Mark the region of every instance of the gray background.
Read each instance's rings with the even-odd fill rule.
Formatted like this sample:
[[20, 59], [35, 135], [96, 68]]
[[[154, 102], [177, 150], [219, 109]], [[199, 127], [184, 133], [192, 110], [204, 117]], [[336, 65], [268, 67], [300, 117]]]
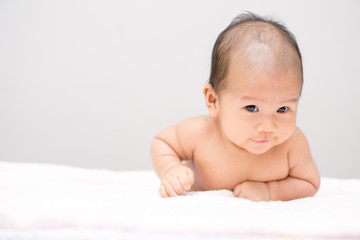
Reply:
[[297, 38], [304, 58], [305, 83], [298, 116], [298, 124], [308, 137], [314, 157], [322, 175], [330, 177], [360, 177], [360, 122], [359, 111], [360, 1], [341, 0], [337, 1], [213, 1], [206, 0], [192, 1], [108, 1], [67, 0], [63, 1], [28, 1], [0, 0], [0, 161], [42, 162], [72, 165], [93, 168], [105, 168], [117, 170], [134, 170], [151, 169], [150, 150], [151, 139], [159, 130], [192, 116], [207, 114], [201, 89], [208, 79], [212, 46], [217, 36], [240, 11], [248, 10], [263, 15], [271, 15], [284, 22]]

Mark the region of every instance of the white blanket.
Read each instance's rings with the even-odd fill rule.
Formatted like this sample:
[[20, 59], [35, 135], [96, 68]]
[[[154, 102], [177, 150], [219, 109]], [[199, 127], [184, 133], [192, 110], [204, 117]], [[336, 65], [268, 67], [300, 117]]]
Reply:
[[0, 162], [0, 239], [48, 239], [55, 235], [60, 239], [213, 239], [280, 239], [287, 238], [308, 239], [325, 238], [338, 239], [343, 238], [360, 239], [360, 179], [344, 179], [322, 178], [321, 189], [315, 197], [285, 202], [254, 202], [233, 197], [232, 192], [226, 190], [202, 192], [189, 192], [185, 196], [163, 199], [158, 196], [159, 181], [153, 171], [136, 171], [130, 172], [87, 169], [56, 165]]

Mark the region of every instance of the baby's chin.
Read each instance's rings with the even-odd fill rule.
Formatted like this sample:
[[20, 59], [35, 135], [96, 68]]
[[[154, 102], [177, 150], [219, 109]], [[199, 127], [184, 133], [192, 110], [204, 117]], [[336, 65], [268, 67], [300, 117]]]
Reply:
[[249, 153], [256, 155], [260, 155], [264, 154], [269, 151], [272, 147], [264, 149], [245, 148], [243, 149], [245, 150]]

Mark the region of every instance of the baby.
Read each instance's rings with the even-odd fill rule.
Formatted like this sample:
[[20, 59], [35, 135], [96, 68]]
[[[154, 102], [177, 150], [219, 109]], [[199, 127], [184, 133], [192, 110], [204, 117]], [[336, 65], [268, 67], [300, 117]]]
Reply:
[[311, 155], [308, 143], [303, 133], [296, 125], [296, 118], [299, 98], [303, 83], [303, 73], [301, 55], [295, 38], [284, 26], [272, 20], [263, 18], [251, 13], [246, 13], [238, 16], [219, 36], [213, 48], [210, 80], [203, 90], [209, 115], [187, 119], [158, 133], [153, 140], [151, 150], [153, 166], [161, 181], [159, 192], [162, 197], [172, 197], [184, 194], [187, 191], [199, 191], [225, 189], [232, 190], [235, 196], [255, 201], [288, 200], [313, 196], [318, 190], [320, 183], [320, 176]]

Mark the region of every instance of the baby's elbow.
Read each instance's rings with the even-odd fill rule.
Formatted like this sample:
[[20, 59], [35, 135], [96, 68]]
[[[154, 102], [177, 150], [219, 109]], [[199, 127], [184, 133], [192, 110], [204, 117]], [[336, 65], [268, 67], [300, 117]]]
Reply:
[[320, 176], [317, 174], [312, 180], [310, 183], [311, 183], [312, 187], [310, 191], [309, 190], [310, 195], [309, 193], [310, 196], [315, 196], [319, 189], [320, 188], [321, 180]]
[[321, 184], [321, 179], [319, 175], [316, 181], [315, 187], [316, 189], [316, 193], [319, 189]]
[[321, 182], [321, 178], [318, 170], [316, 168], [316, 172], [314, 180], [314, 185], [316, 189], [316, 191], [318, 191], [320, 187]]

